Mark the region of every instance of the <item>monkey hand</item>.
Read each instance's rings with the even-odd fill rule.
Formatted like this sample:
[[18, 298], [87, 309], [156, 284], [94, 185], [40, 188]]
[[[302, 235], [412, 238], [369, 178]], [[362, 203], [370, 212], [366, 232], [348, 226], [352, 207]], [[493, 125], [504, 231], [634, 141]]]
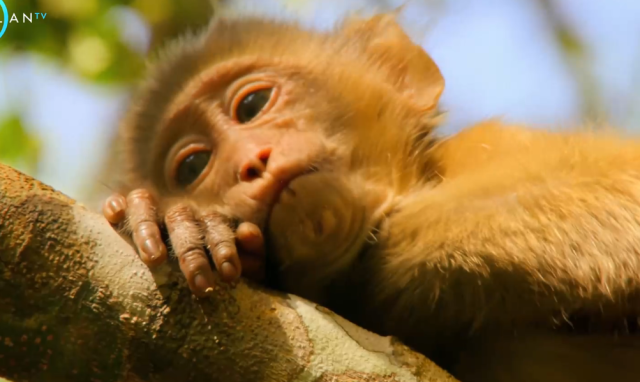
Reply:
[[185, 276], [191, 290], [198, 296], [203, 296], [213, 290], [214, 284], [213, 272], [206, 249], [208, 247], [211, 258], [223, 281], [232, 282], [238, 279], [241, 274], [256, 281], [262, 281], [265, 273], [265, 256], [263, 236], [259, 228], [251, 223], [241, 223], [235, 230], [232, 224], [232, 220], [215, 210], [195, 208], [186, 203], [178, 201], [172, 203], [162, 215], [157, 212], [157, 204], [151, 192], [144, 189], [138, 189], [129, 193], [126, 197], [120, 194], [114, 194], [107, 198], [103, 207], [103, 215], [120, 233], [129, 235], [143, 262], [151, 269], [167, 261], [167, 248], [162, 238], [160, 228], [162, 223], [166, 227], [171, 245], [179, 261], [180, 268]]

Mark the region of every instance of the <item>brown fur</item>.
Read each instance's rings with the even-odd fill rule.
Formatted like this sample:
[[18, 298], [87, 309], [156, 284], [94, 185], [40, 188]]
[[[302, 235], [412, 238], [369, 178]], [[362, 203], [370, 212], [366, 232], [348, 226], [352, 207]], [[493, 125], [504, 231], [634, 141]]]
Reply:
[[[397, 335], [436, 358], [443, 357], [442, 363], [457, 363], [457, 351], [467, 348], [464, 360], [474, 365], [472, 376], [459, 371], [464, 380], [564, 380], [597, 381], [609, 374], [612, 380], [636, 381], [639, 368], [634, 360], [640, 353], [640, 339], [636, 330], [640, 303], [640, 173], [640, 142], [608, 133], [575, 132], [559, 133], [536, 131], [489, 122], [474, 127], [438, 145], [433, 151], [443, 181], [435, 187], [427, 187], [402, 201], [388, 221], [382, 248], [373, 257], [375, 264], [362, 296], [369, 296], [365, 310], [358, 313], [378, 331]], [[544, 328], [554, 331], [531, 334], [531, 330]], [[454, 371], [471, 367], [463, 362], [460, 367], [450, 366]], [[373, 312], [386, 312], [381, 318]], [[564, 359], [549, 356], [555, 352]], [[505, 360], [496, 364], [493, 359]]]
[[[351, 19], [333, 33], [313, 33], [293, 25], [257, 20], [215, 21], [206, 33], [174, 43], [152, 71], [121, 128], [119, 140], [123, 194], [137, 187], [149, 188], [165, 206], [183, 198], [194, 211], [243, 199], [227, 207], [227, 214], [255, 223], [277, 238], [284, 238], [283, 230], [300, 228], [287, 221], [321, 218], [314, 215], [324, 200], [349, 201], [332, 215], [345, 243], [332, 244], [329, 239], [312, 245], [280, 239], [273, 255], [288, 266], [279, 268], [286, 290], [317, 300], [357, 323], [380, 333], [394, 335], [428, 355], [466, 381], [640, 381], [640, 338], [635, 332], [640, 296], [640, 141], [614, 132], [548, 132], [491, 121], [474, 126], [451, 138], [438, 140], [432, 131], [444, 82], [433, 61], [400, 30], [392, 16], [382, 15], [367, 20]], [[301, 178], [290, 186], [305, 193], [291, 198], [288, 211], [276, 204], [270, 221], [262, 211], [269, 207], [246, 198], [252, 184], [237, 185], [235, 155], [244, 155], [248, 142], [280, 142], [295, 134], [297, 141], [281, 150], [283, 160], [299, 160], [327, 175]], [[167, 186], [163, 166], [168, 151], [184, 131], [211, 132], [217, 145], [244, 144], [225, 151], [230, 159], [190, 193], [177, 193]], [[273, 70], [284, 91], [279, 105], [248, 128], [226, 127], [223, 95], [235, 77], [265, 69]], [[343, 223], [357, 210], [364, 223]], [[331, 267], [338, 255], [341, 267]], [[322, 274], [322, 281], [308, 277]], [[331, 269], [330, 276], [317, 270]]]

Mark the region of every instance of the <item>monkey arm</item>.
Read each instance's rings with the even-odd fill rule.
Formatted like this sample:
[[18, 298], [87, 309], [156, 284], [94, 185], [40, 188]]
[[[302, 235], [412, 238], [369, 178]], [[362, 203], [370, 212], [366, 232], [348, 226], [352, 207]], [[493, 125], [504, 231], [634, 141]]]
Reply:
[[474, 327], [480, 324], [551, 322], [565, 319], [573, 314], [632, 314], [631, 300], [637, 297], [640, 284], [640, 143], [603, 133], [554, 133], [527, 130], [488, 123], [473, 128], [442, 143], [435, 152], [443, 179], [440, 185], [406, 197], [389, 219], [384, 237], [378, 285], [385, 285], [375, 294], [395, 314], [388, 318], [409, 325], [403, 317], [433, 321], [437, 328]]

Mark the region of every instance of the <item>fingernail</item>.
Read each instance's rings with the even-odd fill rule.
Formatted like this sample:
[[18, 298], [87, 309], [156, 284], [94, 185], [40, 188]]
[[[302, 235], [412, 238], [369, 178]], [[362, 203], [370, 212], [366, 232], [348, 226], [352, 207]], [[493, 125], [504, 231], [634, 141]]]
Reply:
[[250, 224], [246, 227], [249, 237], [250, 236], [258, 236], [261, 234], [260, 230], [256, 225]]
[[155, 260], [159, 255], [160, 251], [160, 247], [156, 239], [148, 239], [143, 243], [143, 247], [142, 250], [147, 256], [149, 261]]
[[221, 266], [220, 268], [220, 272], [224, 280], [229, 281], [233, 281], [236, 277], [236, 271], [234, 265], [229, 262], [224, 262]]
[[124, 207], [121, 200], [117, 199], [112, 199], [109, 204], [109, 206], [111, 210], [111, 212], [116, 213], [120, 212], [120, 211], [124, 210]]
[[206, 292], [204, 293], [209, 293], [213, 291], [213, 287], [209, 281], [204, 275], [200, 274], [199, 274], [195, 276], [194, 280], [194, 284], [197, 289]]

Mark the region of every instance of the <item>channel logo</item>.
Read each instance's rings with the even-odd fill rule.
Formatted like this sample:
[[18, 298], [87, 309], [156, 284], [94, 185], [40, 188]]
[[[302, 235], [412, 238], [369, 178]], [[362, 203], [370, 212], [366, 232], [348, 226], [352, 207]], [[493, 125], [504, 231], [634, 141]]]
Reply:
[[0, 0], [0, 7], [2, 10], [3, 15], [2, 19], [0, 19], [1, 26], [0, 33], [0, 38], [3, 36], [6, 31], [9, 21], [9, 14], [6, 6], [3, 0]]
[[22, 22], [14, 12], [11, 16], [9, 13], [4, 0], [0, 0], [0, 8], [2, 11], [2, 16], [0, 19], [0, 39], [5, 33], [9, 23], [24, 24], [29, 24], [33, 23], [34, 19], [38, 22], [46, 20], [47, 13], [22, 13]]

